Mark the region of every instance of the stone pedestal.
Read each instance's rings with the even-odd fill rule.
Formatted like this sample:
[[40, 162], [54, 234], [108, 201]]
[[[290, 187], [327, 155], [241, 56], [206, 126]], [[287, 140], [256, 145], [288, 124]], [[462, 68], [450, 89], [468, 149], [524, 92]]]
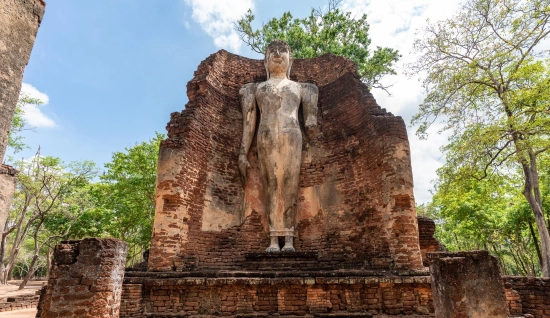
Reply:
[[42, 291], [37, 318], [71, 317], [88, 318], [96, 317], [111, 318], [119, 317], [119, 312], [127, 250], [128, 246], [126, 242], [115, 239], [99, 239], [91, 238], [78, 241], [65, 241], [55, 247], [54, 256], [50, 277], [46, 286]]
[[262, 252], [258, 253], [251, 253], [245, 254], [246, 261], [244, 262], [242, 267], [249, 270], [281, 270], [285, 269], [290, 270], [316, 270], [321, 268], [321, 264], [318, 260], [318, 254], [314, 252], [279, 252], [277, 253]]
[[430, 271], [436, 317], [441, 318], [508, 318], [510, 314], [506, 300], [505, 291], [498, 260], [486, 251], [469, 251], [465, 252], [445, 253], [446, 252], [427, 253], [431, 262]]

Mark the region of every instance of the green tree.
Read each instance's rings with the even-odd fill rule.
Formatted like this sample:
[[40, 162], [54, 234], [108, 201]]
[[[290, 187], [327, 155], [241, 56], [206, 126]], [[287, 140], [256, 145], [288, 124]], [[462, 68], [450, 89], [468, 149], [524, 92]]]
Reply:
[[140, 143], [121, 152], [114, 153], [111, 162], [105, 164], [106, 171], [100, 177], [100, 182], [93, 185], [91, 192], [94, 199], [94, 207], [81, 216], [71, 232], [71, 237], [78, 238], [86, 236], [108, 236], [122, 239], [129, 243], [128, 263], [140, 262], [143, 251], [149, 247], [152, 231], [152, 226], [154, 217], [157, 163], [160, 142], [165, 138], [162, 134], [157, 133], [155, 137], [148, 141]]
[[528, 205], [517, 190], [521, 183], [522, 179], [520, 174], [511, 172], [503, 175], [494, 174], [482, 180], [477, 180], [473, 178], [455, 178], [450, 167], [444, 166], [438, 171], [439, 175], [437, 190], [429, 206], [424, 211], [438, 223], [436, 237], [451, 251], [479, 249], [485, 249], [490, 251], [498, 257], [505, 273], [513, 275], [523, 275], [534, 276], [540, 274], [540, 264], [541, 258], [538, 238], [533, 227], [534, 219]]
[[300, 19], [294, 18], [290, 12], [286, 12], [279, 18], [272, 18], [258, 30], [253, 30], [252, 23], [255, 18], [251, 10], [243, 17], [235, 23], [235, 27], [244, 42], [254, 51], [263, 54], [268, 44], [274, 40], [285, 40], [291, 48], [292, 56], [296, 58], [312, 58], [328, 53], [346, 57], [355, 62], [360, 76], [369, 88], [380, 88], [387, 91], [387, 86], [382, 85], [381, 80], [385, 75], [396, 74], [393, 68], [394, 63], [400, 58], [399, 52], [395, 49], [378, 47], [373, 52], [369, 47], [371, 43], [369, 36], [369, 26], [367, 22], [367, 16], [363, 15], [359, 18], [352, 18], [350, 11], [345, 13], [337, 7], [340, 1], [336, 0], [330, 0], [328, 11], [324, 13], [320, 10], [313, 9], [308, 17]]
[[21, 290], [33, 274], [35, 270], [44, 247], [50, 244], [54, 244], [67, 235], [70, 228], [74, 222], [89, 206], [88, 202], [83, 195], [83, 189], [89, 185], [90, 181], [96, 174], [95, 164], [87, 161], [64, 164], [59, 158], [51, 157], [44, 157], [39, 154], [27, 161], [20, 161], [17, 167], [20, 172], [18, 179], [18, 183], [9, 217], [2, 238], [0, 249], [0, 258], [3, 274], [1, 278], [4, 284], [9, 279], [26, 242], [32, 241], [30, 251], [32, 258], [28, 267], [27, 274], [20, 287]]
[[485, 179], [494, 174], [505, 174], [517, 170], [521, 171], [523, 192], [535, 219], [541, 244], [542, 276], [550, 277], [550, 237], [544, 215], [539, 176], [540, 164], [537, 160], [549, 149], [550, 117], [549, 107], [550, 81], [547, 54], [539, 45], [549, 34], [550, 4], [546, 0], [468, 0], [457, 14], [448, 20], [428, 25], [424, 30], [422, 37], [415, 42], [415, 50], [422, 55], [417, 62], [410, 66], [413, 72], [426, 75], [423, 83], [428, 94], [412, 122], [420, 125], [417, 133], [422, 137], [426, 136], [427, 129], [438, 118], [443, 124], [443, 130], [452, 130], [449, 145], [444, 147], [448, 175], [458, 179], [463, 178]]

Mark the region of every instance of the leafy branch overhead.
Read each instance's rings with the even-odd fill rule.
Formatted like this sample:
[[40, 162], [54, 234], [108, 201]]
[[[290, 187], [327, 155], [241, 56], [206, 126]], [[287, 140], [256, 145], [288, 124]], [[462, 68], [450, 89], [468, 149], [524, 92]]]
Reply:
[[328, 7], [328, 11], [324, 12], [320, 9], [313, 9], [307, 18], [294, 18], [290, 12], [286, 12], [279, 18], [273, 18], [256, 31], [252, 26], [255, 17], [250, 9], [244, 17], [235, 23], [235, 27], [241, 38], [253, 51], [263, 54], [268, 44], [274, 40], [284, 40], [289, 44], [294, 58], [312, 58], [328, 53], [349, 58], [356, 63], [358, 72], [365, 83], [370, 88], [380, 88], [387, 91], [388, 86], [384, 86], [381, 82], [384, 76], [396, 74], [394, 66], [401, 56], [396, 49], [378, 47], [374, 50], [370, 49], [371, 40], [369, 36], [369, 27], [366, 14], [356, 18], [352, 17], [351, 12], [343, 12], [337, 7], [340, 1], [331, 0]]
[[34, 98], [24, 94], [19, 97], [17, 104], [12, 120], [11, 127], [8, 136], [8, 147], [11, 148], [13, 153], [17, 153], [21, 151], [27, 147], [24, 141], [24, 136], [21, 135], [21, 132], [33, 128], [28, 126], [23, 117], [24, 113], [25, 113], [24, 109], [26, 105], [40, 105], [44, 103], [40, 99]]

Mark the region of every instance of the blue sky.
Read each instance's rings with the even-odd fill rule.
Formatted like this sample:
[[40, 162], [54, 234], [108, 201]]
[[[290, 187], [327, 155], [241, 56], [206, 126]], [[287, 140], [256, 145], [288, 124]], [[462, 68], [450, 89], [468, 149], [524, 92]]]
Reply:
[[[174, 0], [170, 1], [102, 0], [91, 1], [51, 0], [47, 2], [44, 19], [38, 33], [29, 64], [25, 70], [23, 91], [44, 101], [44, 106], [27, 108], [27, 121], [36, 129], [25, 133], [25, 141], [31, 148], [15, 156], [19, 158], [32, 156], [40, 144], [41, 154], [60, 157], [67, 162], [78, 160], [93, 160], [100, 167], [111, 159], [112, 153], [154, 137], [155, 130], [163, 134], [171, 112], [181, 111], [187, 101], [186, 86], [201, 61], [221, 48], [252, 58], [262, 58], [241, 44], [233, 31], [231, 22], [243, 15], [251, 6], [256, 16], [257, 26], [271, 18], [278, 17], [285, 11], [291, 11], [296, 18], [308, 15], [312, 7], [324, 7], [327, 1], [209, 0]], [[355, 14], [367, 13], [374, 46], [388, 46], [400, 49], [406, 62], [411, 48], [414, 31], [432, 16], [442, 17], [454, 7], [448, 3], [444, 7], [435, 0], [344, 0], [341, 4], [342, 8]], [[430, 180], [435, 177], [435, 169], [443, 159], [437, 148], [445, 139], [440, 135], [427, 142], [418, 141], [410, 128], [410, 133], [417, 202], [429, 201]], [[391, 98], [382, 92], [373, 92], [380, 105], [408, 121], [421, 101], [422, 93], [417, 79], [408, 79], [400, 75], [387, 80], [394, 85]]]

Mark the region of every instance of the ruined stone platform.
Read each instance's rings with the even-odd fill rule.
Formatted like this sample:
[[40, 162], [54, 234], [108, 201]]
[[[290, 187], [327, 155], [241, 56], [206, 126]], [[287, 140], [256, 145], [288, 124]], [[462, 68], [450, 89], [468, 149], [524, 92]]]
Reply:
[[124, 280], [124, 294], [121, 305], [121, 317], [195, 317], [202, 315], [236, 317], [266, 317], [276, 314], [281, 317], [374, 317], [379, 314], [400, 315], [429, 315], [434, 312], [431, 291], [430, 278], [426, 271], [401, 271], [397, 272], [366, 270], [309, 271], [283, 269], [270, 271], [254, 270], [225, 271], [153, 272], [143, 272], [127, 271]]

